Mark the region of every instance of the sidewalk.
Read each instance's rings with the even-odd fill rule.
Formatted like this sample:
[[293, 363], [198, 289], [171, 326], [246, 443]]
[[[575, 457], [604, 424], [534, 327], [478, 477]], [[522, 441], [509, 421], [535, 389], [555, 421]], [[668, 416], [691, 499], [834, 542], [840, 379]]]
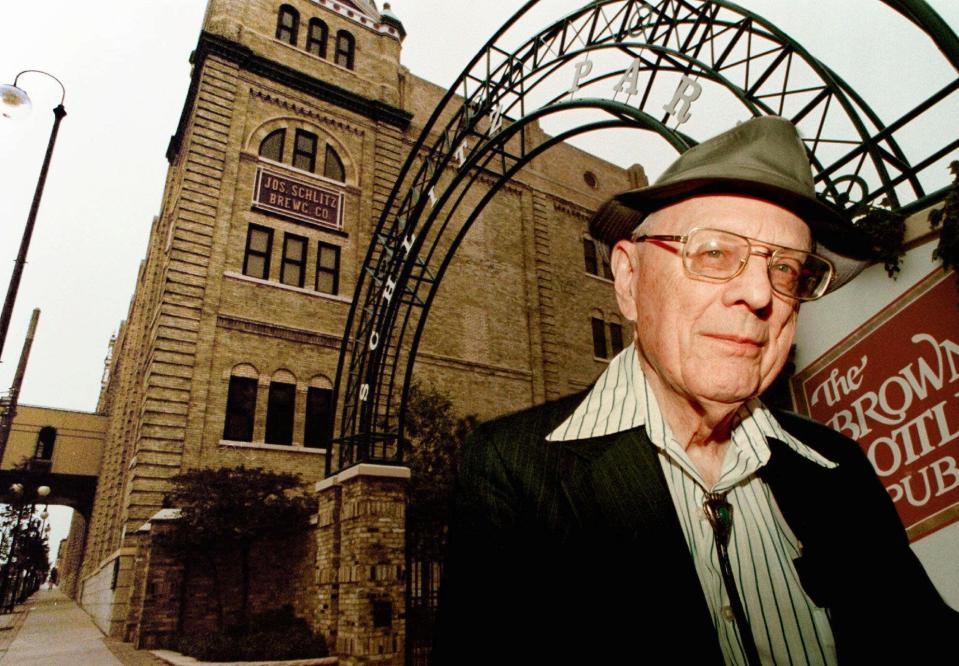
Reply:
[[[105, 637], [89, 616], [73, 601], [57, 589], [38, 591], [12, 613], [0, 615], [0, 666], [171, 666], [203, 666], [210, 662], [201, 662], [174, 652], [137, 650], [132, 645], [113, 638]], [[335, 666], [338, 662], [336, 656], [283, 662], [245, 662], [251, 666], [268, 666], [272, 663], [287, 666]], [[220, 666], [232, 666], [221, 662]]]
[[[163, 664], [148, 652], [135, 650], [129, 645], [106, 639], [87, 614], [57, 589], [39, 591], [11, 614], [0, 615], [0, 665], [5, 666], [111, 666]], [[116, 657], [111, 649], [118, 650]]]

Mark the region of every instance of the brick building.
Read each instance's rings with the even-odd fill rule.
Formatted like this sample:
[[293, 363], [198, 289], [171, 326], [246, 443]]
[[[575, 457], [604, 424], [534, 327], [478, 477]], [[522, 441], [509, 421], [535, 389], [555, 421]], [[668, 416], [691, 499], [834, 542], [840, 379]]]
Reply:
[[[307, 482], [321, 481], [331, 435], [326, 424], [343, 332], [357, 278], [383, 204], [414, 141], [445, 91], [408, 71], [400, 62], [405, 29], [386, 4], [381, 10], [368, 0], [210, 0], [196, 50], [189, 92], [167, 155], [170, 164], [161, 208], [154, 221], [128, 313], [114, 342], [99, 410], [110, 418], [95, 504], [87, 529], [78, 597], [105, 632], [130, 638], [136, 603], [144, 595], [142, 526], [159, 513], [171, 476], [195, 467], [244, 465], [300, 473]], [[643, 180], [642, 169], [623, 170], [564, 143], [535, 161], [496, 194], [462, 244], [435, 303], [417, 359], [417, 378], [449, 394], [459, 412], [485, 419], [586, 387], [625, 341], [607, 271], [585, 229], [589, 214], [607, 195]], [[475, 204], [483, 194], [483, 184], [469, 193]]]

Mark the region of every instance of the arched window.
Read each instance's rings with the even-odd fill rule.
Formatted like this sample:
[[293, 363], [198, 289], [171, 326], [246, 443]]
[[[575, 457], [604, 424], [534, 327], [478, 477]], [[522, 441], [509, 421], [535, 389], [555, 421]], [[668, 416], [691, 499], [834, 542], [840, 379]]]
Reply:
[[333, 180], [341, 182], [346, 182], [345, 171], [343, 163], [334, 149], [327, 143], [324, 167], [324, 176]]
[[268, 396], [265, 442], [269, 444], [291, 445], [293, 441], [293, 432], [296, 391], [296, 380], [293, 374], [286, 370], [278, 370], [273, 376], [269, 387]]
[[276, 36], [277, 39], [295, 46], [297, 41], [297, 35], [299, 20], [299, 15], [298, 11], [289, 5], [282, 5], [279, 9], [277, 21]]
[[231, 441], [251, 442], [253, 438], [254, 423], [258, 382], [256, 369], [248, 364], [239, 364], [233, 368], [229, 381], [223, 439]]
[[309, 447], [325, 448], [329, 445], [332, 436], [333, 414], [332, 391], [332, 383], [328, 378], [321, 376], [312, 378], [307, 389], [306, 410], [304, 429], [304, 446]]
[[344, 30], [338, 30], [336, 40], [335, 58], [334, 60], [336, 64], [351, 70], [354, 68], [354, 62], [355, 40], [352, 34]]
[[259, 147], [259, 155], [278, 162], [282, 162], [285, 139], [285, 129], [279, 129], [272, 132], [264, 138]]
[[326, 58], [328, 30], [327, 25], [321, 20], [317, 18], [312, 18], [309, 23], [306, 45], [306, 51], [321, 58]]
[[331, 145], [326, 144], [324, 154], [319, 154], [320, 139], [317, 134], [298, 128], [293, 131], [290, 151], [286, 149], [286, 129], [278, 129], [271, 132], [259, 143], [258, 155], [271, 161], [291, 163], [295, 168], [314, 173], [320, 172], [324, 177], [340, 182], [346, 182], [346, 170], [342, 159]]
[[317, 135], [303, 130], [296, 129], [292, 163], [294, 167], [311, 172], [315, 172], [316, 162], [317, 142]]
[[52, 459], [55, 441], [57, 436], [57, 428], [50, 426], [44, 426], [39, 432], [34, 454], [34, 458], [48, 461]]

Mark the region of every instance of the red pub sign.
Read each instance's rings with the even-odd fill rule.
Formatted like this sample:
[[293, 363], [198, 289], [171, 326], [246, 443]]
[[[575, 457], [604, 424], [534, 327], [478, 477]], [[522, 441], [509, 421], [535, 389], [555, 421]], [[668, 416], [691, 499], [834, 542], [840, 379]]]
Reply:
[[308, 223], [340, 229], [342, 225], [342, 193], [326, 189], [258, 167], [254, 186], [253, 207], [276, 213]]
[[912, 541], [959, 519], [959, 332], [959, 311], [956, 272], [934, 271], [792, 379], [793, 394], [800, 411], [858, 441], [893, 500]]

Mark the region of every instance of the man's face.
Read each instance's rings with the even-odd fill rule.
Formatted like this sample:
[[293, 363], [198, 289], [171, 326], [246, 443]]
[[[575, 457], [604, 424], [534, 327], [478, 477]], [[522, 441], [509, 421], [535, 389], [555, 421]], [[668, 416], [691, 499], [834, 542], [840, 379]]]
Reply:
[[[753, 255], [739, 275], [726, 282], [688, 275], [683, 268], [681, 243], [668, 241], [647, 241], [643, 243], [620, 241], [614, 249], [613, 265], [618, 301], [623, 314], [635, 323], [635, 341], [645, 371], [662, 390], [695, 406], [711, 403], [740, 403], [766, 389], [784, 365], [795, 333], [797, 302], [774, 293], [769, 283], [765, 257]], [[809, 228], [794, 214], [773, 204], [753, 198], [733, 195], [713, 195], [691, 198], [653, 213], [641, 227], [644, 234], [684, 235], [695, 227], [727, 230], [759, 241], [753, 241], [754, 248], [763, 243], [807, 250], [812, 246]]]

